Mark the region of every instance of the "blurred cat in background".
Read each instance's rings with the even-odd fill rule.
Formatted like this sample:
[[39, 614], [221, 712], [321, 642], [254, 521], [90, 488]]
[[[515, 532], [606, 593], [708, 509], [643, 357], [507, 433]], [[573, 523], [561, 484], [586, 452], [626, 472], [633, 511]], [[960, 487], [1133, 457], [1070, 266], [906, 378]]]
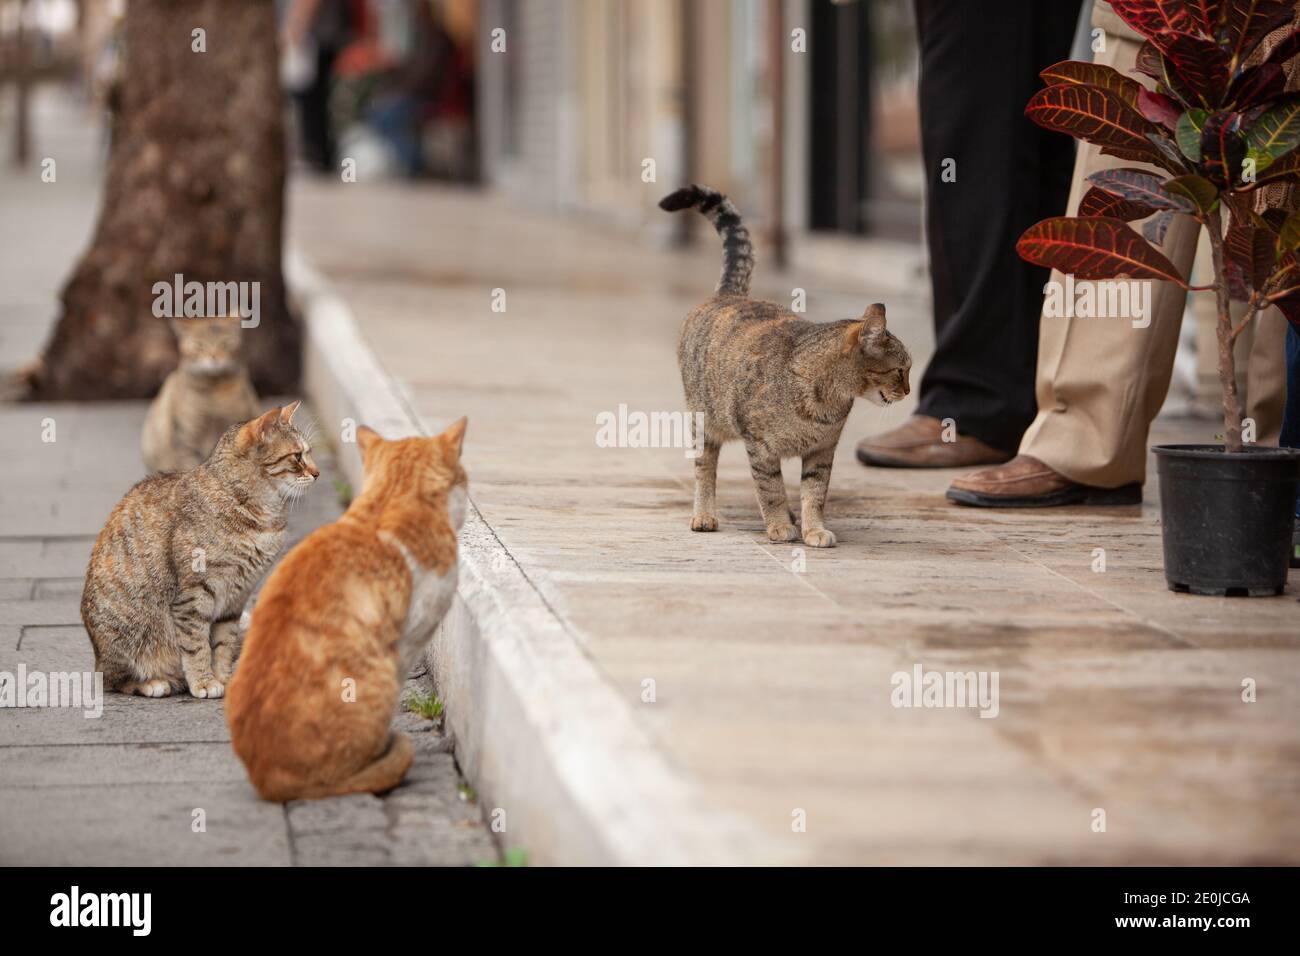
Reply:
[[299, 401], [225, 430], [208, 460], [190, 471], [154, 475], [136, 484], [113, 510], [94, 544], [81, 603], [81, 612], [106, 688], [150, 697], [166, 696], [185, 687], [196, 698], [220, 698], [233, 674], [239, 649], [239, 619], [247, 598], [278, 555], [283, 543], [289, 506], [319, 476], [306, 437], [291, 423]]
[[[872, 304], [861, 318], [819, 324], [804, 321], [780, 305], [748, 297], [754, 261], [750, 236], [731, 200], [714, 189], [694, 184], [664, 197], [659, 206], [669, 212], [695, 208], [708, 218], [723, 239], [724, 263], [714, 295], [688, 314], [679, 336], [678, 357], [689, 412], [705, 414], [705, 432], [695, 464], [695, 499], [691, 530], [705, 532], [717, 530], [715, 507], [716, 468], [721, 444], [733, 440], [744, 441], [767, 536], [773, 543], [799, 540], [795, 522], [801, 520], [803, 543], [815, 547], [834, 547], [836, 535], [824, 526], [823, 514], [834, 453], [845, 421], [857, 396], [882, 406], [908, 395], [911, 358], [901, 341], [886, 329], [885, 306]], [[782, 458], [801, 457], [801, 519], [789, 508], [781, 467]]]
[[241, 353], [240, 320], [238, 316], [213, 318], [181, 318], [171, 321], [178, 341], [179, 365], [166, 379], [148, 411], [142, 435], [142, 453], [149, 472], [187, 471], [205, 461], [226, 429], [233, 424], [257, 417], [258, 400]]
[[390, 728], [403, 684], [454, 599], [457, 585], [457, 535], [468, 509], [467, 478], [460, 461], [466, 421], [462, 418], [439, 436], [386, 441], [364, 425], [355, 434], [365, 467], [363, 489], [339, 520], [316, 530], [292, 549], [268, 579], [253, 610], [239, 669], [229, 689], [225, 710], [233, 746], [262, 798], [277, 801], [390, 790], [402, 780], [415, 756], [411, 738]]

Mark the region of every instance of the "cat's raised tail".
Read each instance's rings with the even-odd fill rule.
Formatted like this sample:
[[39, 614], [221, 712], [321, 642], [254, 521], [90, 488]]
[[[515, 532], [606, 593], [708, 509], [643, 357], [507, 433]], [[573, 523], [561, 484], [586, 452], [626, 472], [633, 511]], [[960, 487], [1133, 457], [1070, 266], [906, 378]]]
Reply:
[[664, 211], [674, 212], [692, 208], [697, 209], [711, 222], [723, 240], [723, 267], [715, 292], [719, 295], [748, 295], [754, 262], [753, 249], [749, 233], [733, 203], [723, 194], [707, 186], [693, 184], [677, 190], [660, 201], [659, 205]]

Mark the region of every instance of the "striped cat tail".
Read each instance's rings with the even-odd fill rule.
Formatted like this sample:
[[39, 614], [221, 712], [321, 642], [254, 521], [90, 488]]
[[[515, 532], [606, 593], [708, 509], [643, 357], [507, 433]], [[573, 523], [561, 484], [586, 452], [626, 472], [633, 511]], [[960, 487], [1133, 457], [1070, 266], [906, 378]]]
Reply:
[[734, 205], [725, 195], [709, 187], [694, 184], [675, 191], [660, 201], [660, 209], [671, 212], [692, 208], [698, 209], [713, 225], [723, 240], [723, 268], [715, 291], [717, 295], [748, 295], [754, 262], [752, 245], [748, 231]]

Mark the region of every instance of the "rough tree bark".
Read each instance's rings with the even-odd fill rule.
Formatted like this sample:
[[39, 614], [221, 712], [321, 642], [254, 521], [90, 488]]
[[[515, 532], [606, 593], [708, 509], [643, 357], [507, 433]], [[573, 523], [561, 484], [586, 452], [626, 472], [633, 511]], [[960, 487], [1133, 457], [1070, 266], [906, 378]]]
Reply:
[[[43, 354], [27, 374], [30, 395], [42, 399], [142, 398], [153, 394], [175, 364], [175, 344], [167, 319], [153, 316], [154, 283], [182, 274], [186, 281], [260, 283], [260, 325], [245, 330], [245, 348], [257, 389], [265, 395], [295, 389], [300, 369], [300, 327], [288, 309], [281, 264], [285, 159], [282, 102], [279, 86], [276, 21], [273, 0], [129, 0], [126, 13], [124, 70], [114, 123], [102, 209], [92, 242], [62, 291], [62, 313]], [[203, 29], [206, 52], [195, 52], [194, 30]]]

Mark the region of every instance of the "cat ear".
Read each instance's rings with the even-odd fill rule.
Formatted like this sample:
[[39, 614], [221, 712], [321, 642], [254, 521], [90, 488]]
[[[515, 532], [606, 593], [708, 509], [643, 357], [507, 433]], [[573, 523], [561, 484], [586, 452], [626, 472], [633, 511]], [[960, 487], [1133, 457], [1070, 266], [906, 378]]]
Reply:
[[264, 439], [268, 431], [278, 419], [282, 411], [280, 408], [273, 408], [260, 416], [246, 423], [240, 428], [239, 437], [241, 444], [246, 446], [260, 442]]
[[294, 414], [301, 405], [301, 400], [297, 400], [279, 409], [279, 419], [281, 423], [287, 424], [291, 423], [292, 418]]
[[462, 452], [464, 436], [467, 426], [467, 417], [463, 417], [446, 429], [439, 437], [450, 448], [454, 450], [455, 454], [459, 459]]
[[868, 344], [880, 339], [884, 335], [886, 328], [885, 306], [879, 302], [868, 307], [864, 313], [861, 321], [852, 325], [846, 334], [844, 349], [845, 353], [849, 353], [859, 346], [865, 338]]
[[357, 429], [355, 437], [358, 446], [363, 455], [374, 445], [382, 440], [380, 435], [373, 429], [365, 425], [360, 425]]

